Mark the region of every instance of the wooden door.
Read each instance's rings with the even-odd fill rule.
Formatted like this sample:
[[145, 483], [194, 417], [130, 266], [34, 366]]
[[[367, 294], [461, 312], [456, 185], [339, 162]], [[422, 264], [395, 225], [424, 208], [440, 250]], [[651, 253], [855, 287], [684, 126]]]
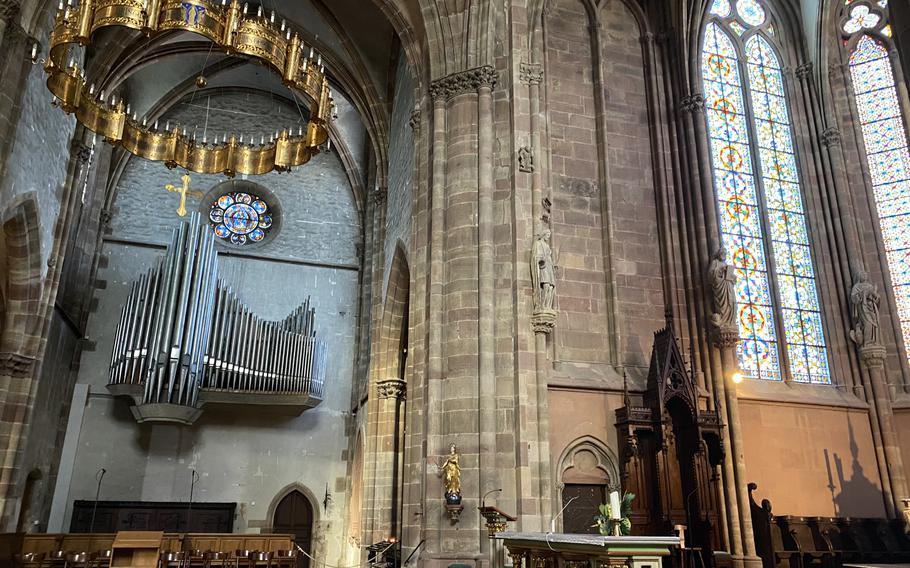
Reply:
[[599, 513], [599, 505], [606, 502], [607, 497], [606, 486], [590, 484], [566, 484], [562, 492], [562, 506], [566, 508], [563, 513], [563, 532], [579, 534], [599, 534], [597, 527], [593, 526], [595, 522], [595, 518]]
[[[278, 533], [292, 534], [297, 544], [309, 554], [312, 554], [311, 547], [313, 520], [313, 512], [311, 504], [301, 492], [294, 490], [281, 500], [275, 510], [272, 528], [273, 532]], [[298, 568], [309, 568], [309, 558], [298, 551]]]

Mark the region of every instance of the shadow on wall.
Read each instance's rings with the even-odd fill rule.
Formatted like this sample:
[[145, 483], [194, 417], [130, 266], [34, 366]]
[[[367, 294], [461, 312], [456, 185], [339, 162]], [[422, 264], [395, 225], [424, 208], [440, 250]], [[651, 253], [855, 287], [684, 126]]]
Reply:
[[883, 503], [883, 494], [881, 489], [867, 477], [859, 460], [859, 450], [852, 425], [848, 420], [848, 428], [850, 440], [851, 463], [849, 467], [849, 479], [846, 478], [844, 459], [836, 453], [829, 453], [828, 449], [823, 449], [826, 464], [828, 479], [828, 486], [834, 507], [836, 517], [863, 516], [870, 516], [867, 512], [871, 503]]

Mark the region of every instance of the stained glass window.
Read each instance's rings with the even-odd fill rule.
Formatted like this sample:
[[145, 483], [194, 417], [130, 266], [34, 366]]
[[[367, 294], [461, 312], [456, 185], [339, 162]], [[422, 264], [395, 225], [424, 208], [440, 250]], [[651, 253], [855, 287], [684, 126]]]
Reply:
[[221, 239], [234, 245], [239, 246], [260, 242], [266, 237], [273, 224], [272, 214], [265, 200], [256, 195], [246, 192], [229, 192], [220, 196], [212, 203], [209, 215], [209, 219], [215, 235]]
[[729, 261], [736, 270], [740, 343], [737, 349], [742, 373], [750, 378], [779, 380], [786, 376], [800, 382], [831, 383], [807, 228], [794, 149], [790, 118], [779, 57], [762, 32], [770, 28], [766, 11], [757, 0], [735, 0], [735, 12], [717, 15], [706, 27], [702, 52], [702, 68], [716, 196], [720, 213], [721, 237]]
[[886, 255], [890, 271], [892, 287], [905, 343], [910, 340], [910, 230], [910, 154], [888, 49], [882, 42], [865, 34], [858, 41], [850, 56], [849, 64], [868, 168], [871, 178]]

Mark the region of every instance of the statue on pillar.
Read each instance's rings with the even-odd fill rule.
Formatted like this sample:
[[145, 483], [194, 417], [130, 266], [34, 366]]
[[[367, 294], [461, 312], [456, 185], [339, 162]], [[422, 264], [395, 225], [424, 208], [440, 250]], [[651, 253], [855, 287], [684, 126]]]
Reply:
[[849, 335], [852, 341], [862, 348], [877, 346], [881, 345], [879, 330], [879, 308], [881, 299], [875, 286], [869, 281], [868, 273], [859, 268], [854, 268], [853, 283], [850, 295], [852, 310], [853, 327], [850, 331]]
[[543, 228], [535, 237], [531, 253], [531, 273], [534, 290], [534, 305], [535, 311], [552, 311], [555, 297], [555, 274], [552, 250], [550, 246], [551, 231], [547, 228]]
[[460, 476], [461, 472], [459, 462], [459, 456], [455, 444], [450, 445], [450, 452], [441, 468], [444, 478], [445, 497], [448, 504], [457, 505], [461, 503], [461, 493]]
[[726, 262], [726, 252], [723, 247], [719, 247], [712, 257], [707, 273], [707, 278], [711, 287], [713, 304], [713, 310], [710, 320], [714, 327], [721, 331], [737, 330], [736, 317], [736, 298], [735, 291], [736, 277], [734, 267]]

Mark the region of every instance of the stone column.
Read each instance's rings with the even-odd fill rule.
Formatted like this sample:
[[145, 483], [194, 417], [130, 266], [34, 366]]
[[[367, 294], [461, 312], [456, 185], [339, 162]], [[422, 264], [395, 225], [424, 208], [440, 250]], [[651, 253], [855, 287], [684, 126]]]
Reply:
[[[744, 445], [739, 417], [738, 396], [731, 376], [739, 368], [734, 348], [739, 341], [738, 329], [722, 329], [715, 336], [716, 345], [720, 348], [723, 371], [722, 376], [717, 382], [722, 384], [726, 401], [726, 414], [729, 443], [725, 442], [729, 447], [725, 462], [732, 466], [733, 474], [732, 481], [734, 485], [735, 505], [738, 510], [739, 522], [742, 538], [743, 565], [747, 568], [761, 568], [762, 560], [757, 556], [754, 540], [749, 498], [747, 489], [746, 468], [744, 457]], [[731, 512], [730, 516], [731, 520], [735, 515]]]
[[[496, 396], [495, 351], [494, 253], [493, 214], [493, 110], [492, 91], [497, 79], [496, 71], [491, 67], [484, 67], [478, 75], [478, 238], [478, 356], [480, 429], [479, 434], [479, 491], [481, 495], [488, 491], [501, 486], [496, 465], [496, 431], [495, 400]], [[481, 537], [480, 541], [482, 550], [489, 548], [489, 539]]]
[[[552, 505], [549, 469], [550, 457], [542, 446], [542, 442], [548, 438], [549, 434], [547, 405], [549, 368], [547, 339], [554, 329], [556, 320], [556, 311], [547, 309], [543, 310], [535, 309], [532, 315], [531, 322], [535, 335], [536, 398], [534, 406], [536, 410], [537, 438], [536, 458], [541, 519], [545, 519], [551, 516]], [[534, 235], [547, 224], [543, 203], [546, 198], [543, 187], [542, 164], [535, 163], [535, 157], [543, 155], [541, 140], [541, 100], [540, 87], [543, 77], [543, 71], [539, 64], [523, 63], [520, 68], [520, 78], [523, 83], [528, 85], [531, 147], [519, 150], [518, 163], [519, 171], [531, 174], [531, 192], [532, 230]]]
[[[399, 516], [401, 496], [401, 453], [403, 445], [402, 407], [406, 397], [406, 384], [404, 380], [395, 378], [377, 381], [376, 386], [377, 401], [379, 416], [379, 451], [377, 457], [377, 472], [389, 471], [388, 483], [380, 483], [382, 476], [377, 479], [377, 488], [374, 502], [380, 507], [379, 522], [380, 530], [386, 530], [386, 536], [400, 538], [401, 520]], [[374, 543], [379, 541], [374, 537]]]
[[872, 390], [874, 410], [877, 416], [882, 435], [883, 449], [892, 486], [893, 512], [902, 511], [903, 506], [902, 501], [908, 497], [906, 481], [899, 442], [893, 420], [893, 411], [886, 384], [884, 365], [886, 350], [882, 345], [867, 344], [859, 348], [862, 364], [867, 371]]
[[[728, 426], [728, 434], [722, 437], [722, 445], [724, 452], [724, 460], [722, 464], [724, 505], [727, 514], [729, 547], [733, 560], [734, 566], [743, 566], [743, 542], [739, 502], [736, 487], [736, 479], [734, 463], [734, 452], [731, 442], [729, 415], [727, 409], [728, 405], [727, 390], [725, 381], [716, 381], [715, 401], [719, 417]], [[739, 340], [738, 331], [734, 328], [723, 330], [714, 329], [713, 337], [714, 347], [721, 352], [722, 367], [732, 369], [737, 368], [734, 350]]]

